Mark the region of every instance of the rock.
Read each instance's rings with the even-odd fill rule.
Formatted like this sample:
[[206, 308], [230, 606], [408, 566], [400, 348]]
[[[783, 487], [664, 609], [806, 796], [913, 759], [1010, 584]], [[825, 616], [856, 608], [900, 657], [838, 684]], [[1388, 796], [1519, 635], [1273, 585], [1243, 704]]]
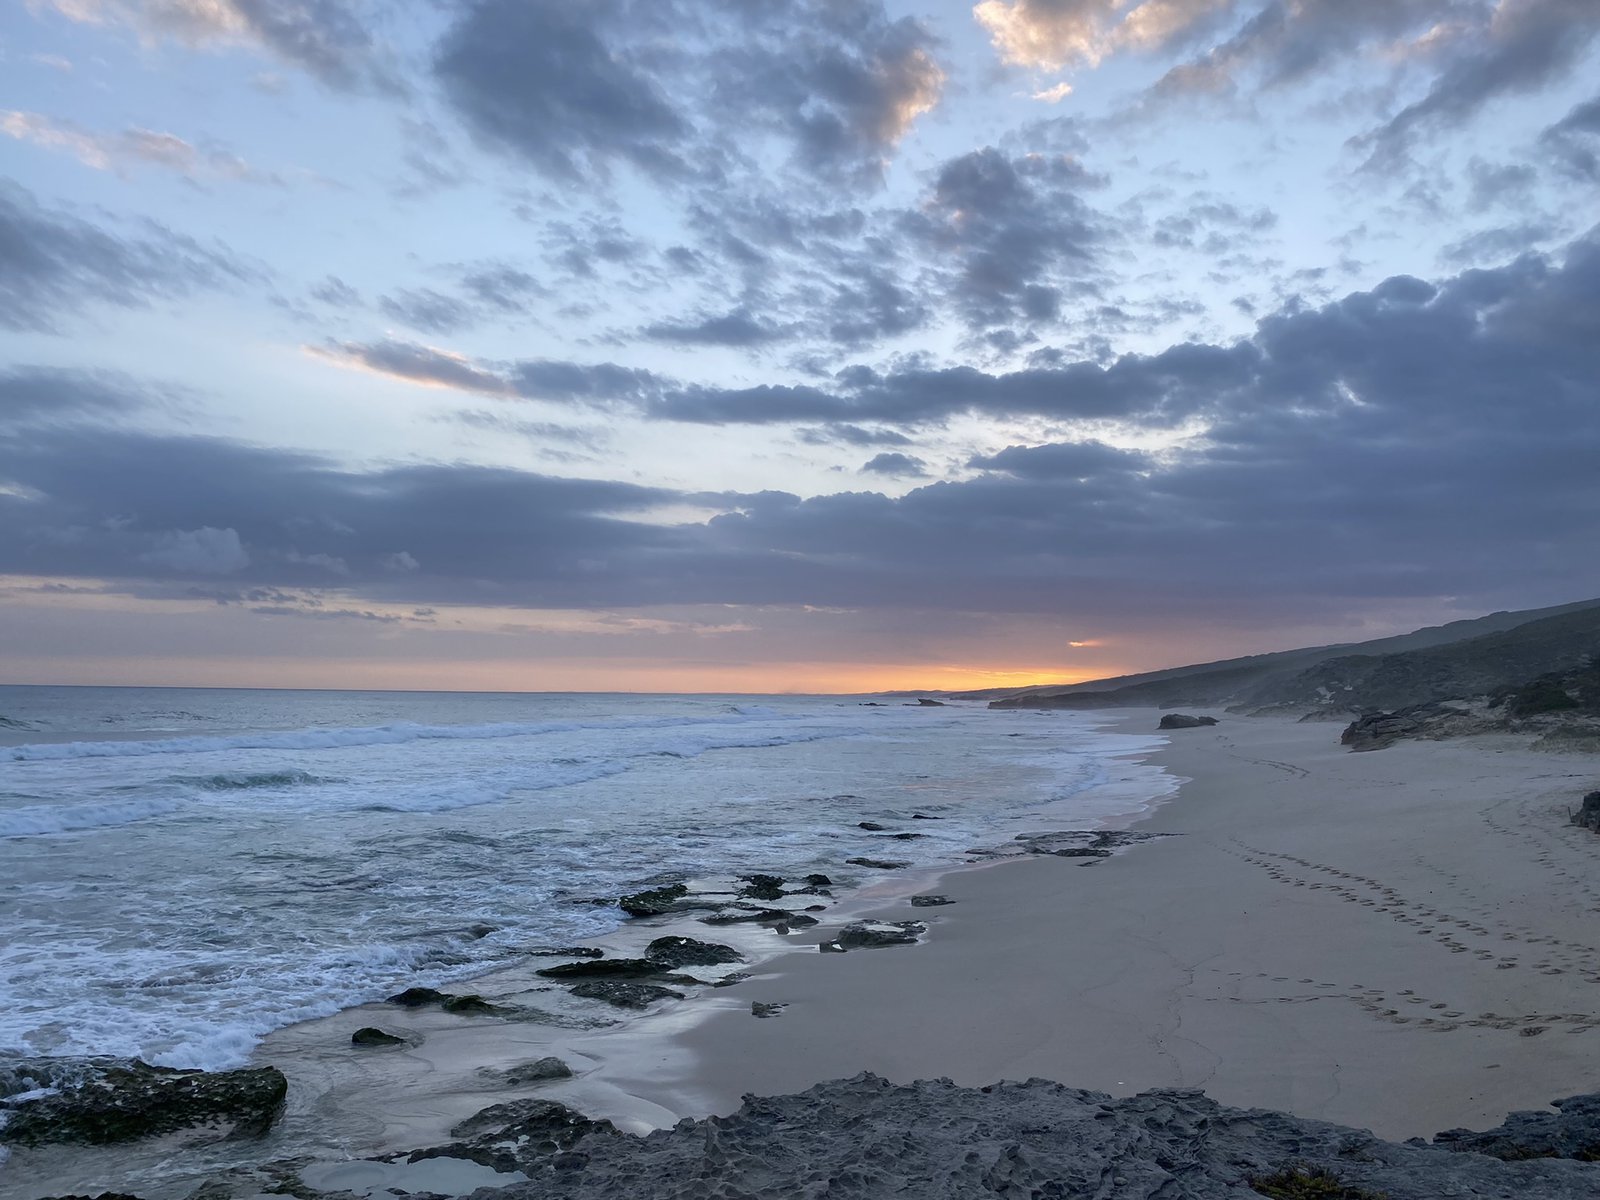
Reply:
[[452, 994], [425, 987], [413, 987], [388, 998], [385, 1002], [408, 1008], [417, 1008], [436, 1005], [444, 1011], [457, 1015], [516, 1016], [521, 1010], [512, 1007], [497, 1005], [476, 994]]
[[915, 832], [897, 832], [889, 835], [890, 839], [908, 841], [922, 838], [928, 835]]
[[929, 894], [911, 896], [910, 902], [913, 907], [929, 907], [949, 905], [955, 902], [943, 895]]
[[617, 902], [618, 906], [631, 916], [640, 917], [660, 915], [673, 911], [675, 903], [688, 895], [688, 887], [682, 883], [675, 883], [621, 897]]
[[[747, 1098], [732, 1115], [685, 1121], [636, 1139], [601, 1124], [590, 1130], [569, 1110], [526, 1114], [522, 1141], [490, 1165], [519, 1168], [530, 1178], [497, 1194], [503, 1200], [661, 1200], [688, 1195], [726, 1197], [845, 1195], [863, 1200], [897, 1197], [1097, 1196], [1125, 1200], [1245, 1200], [1249, 1197], [1296, 1195], [1280, 1188], [1302, 1184], [1300, 1195], [1328, 1200], [1437, 1200], [1444, 1196], [1515, 1197], [1519, 1200], [1592, 1200], [1600, 1191], [1600, 1164], [1552, 1157], [1507, 1161], [1439, 1146], [1387, 1143], [1368, 1132], [1266, 1110], [1225, 1108], [1196, 1090], [1158, 1089], [1122, 1099], [1041, 1080], [965, 1089], [943, 1079], [896, 1085], [867, 1073], [788, 1096]], [[514, 1126], [478, 1138], [513, 1137]]]
[[884, 870], [902, 869], [912, 865], [909, 861], [887, 860], [879, 860], [862, 857], [846, 859], [848, 864]]
[[1589, 793], [1584, 796], [1579, 811], [1572, 816], [1572, 823], [1581, 827], [1600, 832], [1600, 789]]
[[710, 986], [719, 988], [733, 986], [752, 978], [751, 974], [747, 972], [733, 972], [724, 976]]
[[932, 816], [920, 813], [913, 813], [912, 820], [942, 820], [946, 818], [939, 816]]
[[820, 952], [825, 953], [846, 953], [845, 949], [834, 941], [820, 942], [818, 947]]
[[546, 947], [534, 948], [524, 952], [531, 956], [548, 957], [583, 958], [602, 958], [605, 954], [605, 950], [595, 947], [575, 946], [562, 948]]
[[425, 987], [411, 987], [398, 994], [387, 998], [385, 1002], [408, 1008], [416, 1008], [441, 1004], [448, 998], [447, 994]]
[[739, 896], [762, 900], [778, 900], [784, 895], [783, 887], [784, 879], [778, 876], [762, 874], [754, 874], [740, 877], [747, 885], [738, 892]]
[[805, 875], [803, 882], [810, 887], [829, 887], [833, 886], [833, 882], [830, 877], [824, 874], [816, 873]]
[[1484, 1154], [1505, 1161], [1557, 1158], [1600, 1163], [1600, 1094], [1588, 1094], [1550, 1102], [1559, 1112], [1522, 1111], [1510, 1113], [1503, 1124], [1491, 1130], [1477, 1132], [1464, 1129], [1447, 1130], [1435, 1135], [1433, 1144], [1452, 1151]]
[[919, 698], [916, 706], [923, 707], [943, 707], [947, 705], [943, 702], [923, 698]]
[[1341, 734], [1341, 744], [1348, 746], [1354, 751], [1368, 751], [1384, 748], [1405, 737], [1425, 736], [1447, 725], [1452, 718], [1467, 718], [1471, 716], [1465, 710], [1438, 702], [1430, 702], [1387, 712], [1367, 713], [1348, 725]]
[[665, 968], [661, 963], [643, 958], [591, 960], [563, 964], [538, 970], [536, 974], [542, 977], [557, 979], [631, 979], [646, 978], [661, 974]]
[[[26, 1146], [57, 1144], [103, 1145], [174, 1133], [204, 1131], [209, 1140], [225, 1136], [264, 1135], [280, 1115], [287, 1090], [287, 1080], [277, 1068], [266, 1067], [220, 1072], [186, 1071], [150, 1065], [136, 1059], [82, 1058], [12, 1060], [0, 1079], [0, 1094], [13, 1095], [50, 1087], [58, 1092], [23, 1102], [0, 1101], [0, 1110], [8, 1119], [0, 1124], [0, 1142]], [[13, 1081], [27, 1081], [30, 1087], [13, 1086]]]
[[634, 1009], [643, 1009], [660, 1000], [667, 999], [684, 1000], [685, 994], [660, 985], [619, 980], [590, 980], [579, 984], [572, 989], [572, 994], [584, 998], [600, 1000], [618, 1007]]
[[926, 932], [926, 926], [919, 922], [856, 922], [843, 927], [833, 940], [839, 948], [846, 951], [854, 949], [883, 947], [896, 945], [915, 944], [920, 934]]
[[670, 936], [654, 939], [646, 949], [646, 959], [670, 970], [688, 966], [707, 966], [743, 962], [743, 956], [731, 947], [723, 944], [708, 943], [685, 937]]
[[1214, 726], [1218, 724], [1218, 719], [1207, 716], [1196, 716], [1174, 713], [1169, 713], [1162, 716], [1158, 724], [1158, 729], [1163, 730], [1181, 729]]
[[1115, 850], [1166, 835], [1114, 830], [1069, 830], [1018, 835], [1014, 840], [1025, 853], [1070, 858], [1108, 858]]
[[553, 1080], [569, 1078], [573, 1075], [571, 1068], [558, 1057], [548, 1056], [496, 1072], [487, 1072], [506, 1086], [518, 1087]]
[[448, 995], [440, 1004], [441, 1010], [455, 1015], [514, 1016], [520, 1011], [513, 1007], [497, 1005], [476, 994]]
[[360, 1047], [373, 1047], [401, 1045], [405, 1044], [405, 1039], [388, 1033], [375, 1027], [363, 1027], [354, 1032], [351, 1038], [352, 1045]]
[[727, 909], [699, 919], [701, 923], [716, 926], [740, 923], [785, 924], [802, 927], [816, 924], [817, 920], [802, 913], [781, 909]]
[[779, 1016], [788, 1005], [784, 1003], [766, 1003], [753, 1001], [751, 1007], [751, 1014], [758, 1018], [770, 1018]]
[[590, 1119], [568, 1107], [547, 1099], [524, 1099], [488, 1107], [452, 1128], [450, 1136], [464, 1140], [411, 1153], [406, 1160], [413, 1163], [431, 1158], [448, 1157], [477, 1162], [500, 1172], [560, 1169], [563, 1155], [581, 1140], [596, 1143], [620, 1136], [610, 1121]]
[[886, 831], [887, 827], [879, 823], [868, 821], [862, 821], [858, 823], [857, 827], [863, 830], [871, 832], [879, 832]]
[[468, 927], [467, 932], [470, 937], [480, 940], [495, 932], [498, 927], [485, 923], [476, 923]]

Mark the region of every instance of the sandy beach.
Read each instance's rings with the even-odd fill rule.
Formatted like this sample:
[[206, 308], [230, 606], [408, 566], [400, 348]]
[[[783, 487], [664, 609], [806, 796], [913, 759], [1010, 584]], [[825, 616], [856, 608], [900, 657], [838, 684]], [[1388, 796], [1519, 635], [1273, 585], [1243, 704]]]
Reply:
[[[877, 910], [885, 918], [929, 917], [930, 934], [920, 946], [824, 955], [809, 946], [704, 1002], [723, 1010], [651, 1045], [629, 1037], [625, 1055], [610, 1053], [602, 1036], [583, 1043], [598, 1064], [589, 1081], [559, 1090], [596, 1101], [601, 1083], [679, 1116], [731, 1112], [742, 1093], [777, 1094], [867, 1069], [897, 1081], [944, 1076], [971, 1085], [1038, 1076], [1123, 1096], [1158, 1085], [1202, 1088], [1225, 1104], [1275, 1107], [1400, 1138], [1498, 1122], [1509, 1109], [1530, 1108], [1600, 1084], [1600, 951], [1591, 943], [1600, 893], [1592, 879], [1600, 840], [1567, 824], [1568, 810], [1597, 778], [1593, 758], [1532, 753], [1510, 739], [1410, 743], [1357, 755], [1339, 746], [1337, 725], [1227, 716], [1217, 728], [1178, 731], [1155, 759], [1189, 782], [1137, 829], [1171, 835], [1102, 860], [1040, 858], [948, 873], [937, 885], [955, 904], [912, 911], [903, 900]], [[752, 1020], [751, 1000], [789, 1004], [779, 1019]], [[1117, 717], [1122, 729], [1153, 729], [1155, 712]]]

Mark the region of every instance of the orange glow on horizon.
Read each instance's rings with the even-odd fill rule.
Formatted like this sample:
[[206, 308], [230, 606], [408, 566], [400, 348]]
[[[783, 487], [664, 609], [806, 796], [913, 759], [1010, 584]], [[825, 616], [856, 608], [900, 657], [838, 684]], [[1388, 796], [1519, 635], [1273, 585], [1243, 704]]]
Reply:
[[63, 660], [11, 659], [0, 683], [76, 685], [492, 692], [592, 692], [741, 694], [867, 694], [890, 691], [952, 692], [1076, 683], [1125, 673], [1115, 665], [1100, 669], [877, 663], [755, 663], [729, 665], [640, 660], [582, 661], [564, 660], [447, 662], [319, 659], [311, 660], [190, 658], [157, 660], [137, 658], [75, 660], [65, 672]]

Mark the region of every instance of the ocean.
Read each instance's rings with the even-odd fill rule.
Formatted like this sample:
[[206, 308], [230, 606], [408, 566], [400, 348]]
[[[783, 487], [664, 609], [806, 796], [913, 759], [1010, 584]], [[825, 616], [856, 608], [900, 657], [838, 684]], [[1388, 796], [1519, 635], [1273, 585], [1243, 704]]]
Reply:
[[[1169, 789], [1156, 769], [1133, 791], [1098, 788], [1127, 756], [1157, 744], [1157, 738], [1102, 732], [1083, 714], [992, 711], [975, 702], [928, 707], [902, 697], [484, 694], [0, 686], [0, 1055], [115, 1055], [212, 1070], [241, 1066], [271, 1031], [413, 987], [452, 984], [525, 960], [528, 949], [602, 938], [628, 918], [605, 900], [666, 879], [824, 872], [845, 888], [878, 875], [845, 860], [866, 854], [933, 868], [967, 862], [969, 849], [1001, 845], [1026, 829], [1120, 827]], [[915, 841], [890, 840], [859, 822], [907, 829], [918, 813]]]

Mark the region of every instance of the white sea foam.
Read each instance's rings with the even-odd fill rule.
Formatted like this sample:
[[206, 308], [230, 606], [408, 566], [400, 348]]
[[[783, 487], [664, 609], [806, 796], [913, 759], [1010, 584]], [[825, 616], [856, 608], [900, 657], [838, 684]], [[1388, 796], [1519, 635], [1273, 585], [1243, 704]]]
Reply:
[[149, 798], [136, 800], [29, 806], [0, 811], [0, 838], [20, 838], [81, 831], [95, 828], [121, 826], [156, 817], [170, 815], [181, 807], [181, 803], [170, 799]]
[[601, 722], [561, 721], [442, 725], [401, 722], [371, 727], [301, 729], [219, 736], [202, 736], [148, 740], [29, 743], [0, 748], [0, 758], [21, 762], [90, 758], [128, 758], [167, 754], [217, 753], [241, 750], [315, 750], [396, 744], [432, 740], [452, 741], [514, 738], [592, 730], [626, 730], [736, 723], [741, 721], [794, 719], [779, 715], [731, 713], [710, 717], [659, 717]]

